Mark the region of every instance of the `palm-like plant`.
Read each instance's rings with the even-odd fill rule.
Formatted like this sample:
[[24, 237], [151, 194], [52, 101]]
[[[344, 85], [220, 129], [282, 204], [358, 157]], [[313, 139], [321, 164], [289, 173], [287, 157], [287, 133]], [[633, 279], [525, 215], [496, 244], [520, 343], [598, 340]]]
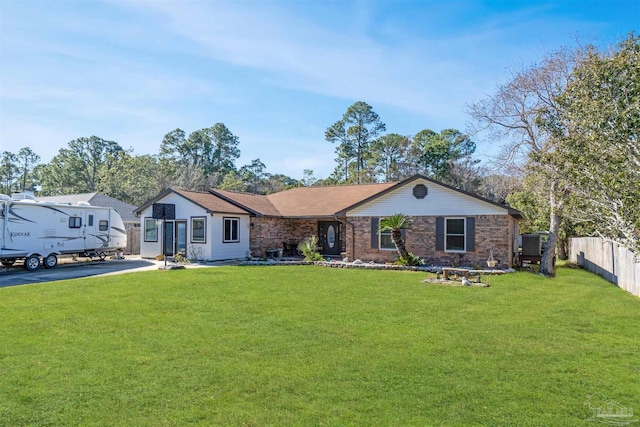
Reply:
[[391, 238], [401, 259], [408, 262], [411, 258], [411, 254], [409, 254], [405, 246], [404, 239], [403, 241], [401, 230], [408, 229], [411, 227], [412, 223], [411, 218], [407, 215], [400, 213], [398, 213], [380, 220], [378, 230], [381, 231], [391, 231]]
[[298, 249], [304, 256], [305, 261], [319, 261], [324, 260], [323, 256], [317, 251], [318, 242], [318, 238], [314, 235], [306, 239], [299, 243]]

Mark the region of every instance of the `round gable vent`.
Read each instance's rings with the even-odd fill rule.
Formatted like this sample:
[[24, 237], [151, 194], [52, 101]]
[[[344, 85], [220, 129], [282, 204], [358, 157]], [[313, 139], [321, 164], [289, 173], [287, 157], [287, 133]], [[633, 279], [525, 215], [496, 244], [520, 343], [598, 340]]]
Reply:
[[427, 196], [428, 192], [428, 190], [426, 186], [422, 184], [417, 184], [413, 189], [413, 195], [418, 199], [423, 199]]

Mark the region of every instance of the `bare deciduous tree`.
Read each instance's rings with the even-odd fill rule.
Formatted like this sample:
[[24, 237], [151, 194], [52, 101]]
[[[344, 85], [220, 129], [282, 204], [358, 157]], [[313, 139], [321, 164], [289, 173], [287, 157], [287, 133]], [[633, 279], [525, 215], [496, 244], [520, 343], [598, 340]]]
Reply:
[[553, 136], [540, 122], [539, 117], [543, 112], [552, 113], [559, 110], [555, 100], [564, 90], [580, 51], [560, 50], [544, 57], [540, 63], [512, 74], [510, 81], [498, 87], [495, 94], [468, 106], [468, 112], [475, 121], [476, 131], [488, 130], [493, 138], [506, 141], [501, 157], [504, 164], [525, 163], [541, 171], [548, 177], [548, 197], [551, 210], [550, 217], [549, 237], [545, 245], [540, 272], [546, 276], [555, 276], [554, 258], [555, 249], [563, 214], [564, 198], [568, 190], [563, 181], [562, 169], [540, 162], [543, 157], [555, 151], [557, 143]]

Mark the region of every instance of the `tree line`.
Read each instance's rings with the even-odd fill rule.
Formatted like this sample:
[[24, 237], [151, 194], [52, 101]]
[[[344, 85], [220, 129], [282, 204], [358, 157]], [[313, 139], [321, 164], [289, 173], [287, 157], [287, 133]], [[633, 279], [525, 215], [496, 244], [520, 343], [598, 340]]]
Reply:
[[33, 189], [43, 196], [98, 192], [139, 206], [168, 187], [199, 191], [214, 187], [228, 190], [266, 194], [297, 186], [331, 185], [398, 181], [419, 173], [464, 190], [476, 192], [499, 201], [504, 201], [518, 179], [492, 175], [473, 158], [476, 146], [469, 136], [455, 129], [447, 129], [437, 132], [426, 128], [414, 136], [392, 133], [380, 134], [386, 128], [371, 106], [361, 101], [350, 106], [341, 119], [328, 128], [325, 134], [325, 140], [336, 145], [336, 169], [327, 178], [317, 178], [312, 170], [305, 170], [302, 177], [294, 178], [281, 174], [266, 173], [266, 165], [258, 158], [238, 168], [236, 162], [240, 156], [239, 139], [222, 123], [188, 133], [181, 129], [172, 130], [163, 137], [157, 155], [136, 155], [131, 148], [126, 150], [118, 143], [95, 136], [81, 137], [71, 141], [46, 164], [40, 163], [40, 157], [29, 148], [23, 148], [17, 153], [3, 152], [0, 167], [0, 192], [7, 193]]

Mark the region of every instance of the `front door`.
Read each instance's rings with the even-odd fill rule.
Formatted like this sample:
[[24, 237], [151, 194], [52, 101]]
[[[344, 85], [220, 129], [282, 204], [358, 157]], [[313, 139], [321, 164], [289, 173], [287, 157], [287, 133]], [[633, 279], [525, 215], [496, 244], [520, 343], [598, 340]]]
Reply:
[[186, 238], [187, 234], [186, 230], [187, 224], [186, 226], [186, 221], [175, 221], [175, 237], [176, 235], [175, 243], [174, 254], [179, 254], [186, 257], [186, 245], [187, 243]]
[[163, 242], [164, 244], [164, 255], [169, 256], [174, 256], [174, 221], [165, 221], [164, 224]]
[[342, 249], [341, 232], [341, 223], [337, 221], [320, 221], [318, 224], [318, 235], [319, 245], [322, 249], [323, 255], [339, 255]]

